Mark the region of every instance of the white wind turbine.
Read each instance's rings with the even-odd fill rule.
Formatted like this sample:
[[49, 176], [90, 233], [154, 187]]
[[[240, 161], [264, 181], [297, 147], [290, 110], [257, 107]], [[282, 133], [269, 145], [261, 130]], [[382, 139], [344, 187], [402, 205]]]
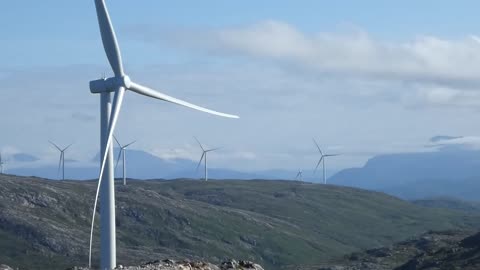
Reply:
[[0, 174], [3, 174], [3, 171], [5, 162], [2, 157], [1, 152], [0, 155]]
[[127, 147], [128, 147], [136, 142], [137, 141], [134, 141], [128, 144], [122, 146], [119, 142], [117, 138], [114, 135], [114, 138], [120, 149], [119, 150], [119, 154], [117, 158], [117, 161], [115, 167], [116, 169], [118, 165], [121, 157], [123, 157], [122, 163], [123, 167], [123, 184], [125, 187], [126, 183], [126, 151]]
[[303, 179], [303, 171], [301, 170], [299, 170], [295, 178], [295, 180], [302, 181]]
[[[104, 0], [94, 0], [95, 4], [100, 31], [104, 49], [111, 67], [114, 73], [113, 77], [96, 80], [90, 82], [90, 92], [100, 94], [100, 130], [101, 163], [93, 211], [90, 237], [89, 260], [89, 266], [91, 266], [91, 257], [94, 221], [99, 194], [101, 192], [101, 207], [100, 211], [101, 219], [100, 223], [101, 237], [100, 245], [101, 255], [100, 269], [112, 269], [116, 267], [115, 210], [114, 181], [112, 136], [115, 128], [123, 101], [124, 95], [127, 90], [143, 95], [219, 116], [231, 118], [238, 118], [238, 116], [219, 112], [207, 109], [175, 98], [148, 88], [132, 81], [124, 72], [123, 64], [119, 47], [106, 5]], [[111, 96], [112, 91], [114, 94], [112, 103]]]
[[60, 153], [59, 163], [57, 172], [57, 176], [60, 172], [61, 169], [62, 171], [62, 180], [65, 180], [65, 151], [73, 144], [71, 144], [64, 148], [63, 149], [51, 141], [49, 141]]
[[322, 164], [323, 162], [323, 179], [325, 185], [327, 183], [326, 174], [326, 168], [325, 161], [327, 157], [339, 156], [337, 155], [339, 154], [323, 154], [317, 142], [316, 142], [314, 138], [313, 140], [321, 156], [315, 168], [314, 173], [315, 174], [321, 162]]
[[207, 181], [208, 181], [208, 169], [207, 154], [210, 152], [220, 149], [221, 148], [206, 149], [203, 147], [199, 140], [195, 137], [194, 137], [197, 142], [201, 148], [203, 152], [202, 151], [202, 155], [197, 166], [197, 171], [203, 159], [204, 161], [204, 173], [205, 177], [204, 180]]

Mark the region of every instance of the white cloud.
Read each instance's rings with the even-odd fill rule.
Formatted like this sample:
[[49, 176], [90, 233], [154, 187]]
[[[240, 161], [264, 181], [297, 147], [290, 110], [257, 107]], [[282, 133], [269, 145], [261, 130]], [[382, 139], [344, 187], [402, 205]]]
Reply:
[[478, 150], [480, 150], [480, 137], [476, 136], [461, 136], [463, 137], [459, 137], [445, 138], [434, 142], [427, 146], [436, 147], [459, 147], [463, 149]]
[[433, 86], [417, 85], [414, 91], [404, 93], [403, 98], [403, 103], [408, 106], [417, 107], [431, 106], [442, 107], [465, 107], [478, 108], [480, 105], [480, 92], [474, 91], [467, 91], [459, 89], [449, 88], [451, 87]]
[[452, 85], [466, 87], [476, 87], [480, 85], [480, 44], [475, 36], [470, 36], [463, 39], [450, 40], [432, 36], [419, 36], [409, 41], [401, 42], [390, 42], [375, 39], [365, 32], [359, 31], [348, 33], [323, 33], [307, 34], [286, 23], [277, 21], [267, 21], [246, 27], [222, 30], [214, 34], [220, 48], [239, 53], [244, 55], [279, 61], [300, 66], [321, 73], [366, 77], [378, 79]]
[[[480, 134], [480, 130], [473, 124], [477, 119], [471, 112], [480, 102], [479, 92], [474, 91], [478, 83], [480, 44], [470, 37], [458, 40], [448, 40], [435, 37], [418, 37], [406, 42], [381, 41], [359, 30], [348, 33], [305, 33], [286, 23], [269, 21], [247, 27], [225, 29], [217, 31], [176, 31], [166, 58], [164, 47], [156, 46], [169, 38], [164, 33], [153, 35], [142, 27], [136, 37], [140, 42], [121, 42], [129, 74], [136, 80], [173, 96], [219, 110], [239, 114], [241, 119], [232, 121], [215, 118], [129, 93], [121, 113], [116, 134], [123, 138], [140, 140], [135, 147], [165, 158], [186, 158], [197, 161], [201, 154], [192, 136], [204, 138], [213, 145], [227, 148], [211, 156], [217, 166], [239, 169], [308, 168], [315, 165], [317, 157], [311, 138], [315, 136], [324, 147], [343, 154], [333, 161], [330, 167], [346, 167], [363, 163], [368, 157], [380, 153], [424, 151], [425, 138], [454, 131], [459, 134]], [[108, 63], [102, 58], [104, 66], [91, 66], [34, 67], [27, 69], [4, 68], [2, 82], [4, 86], [0, 103], [0, 114], [11, 116], [2, 120], [9, 128], [2, 133], [1, 145], [21, 145], [23, 150], [56, 164], [58, 156], [46, 140], [58, 140], [62, 143], [77, 142], [69, 157], [87, 161], [98, 152], [98, 96], [89, 93], [87, 82], [108, 69]], [[144, 34], [150, 38], [147, 42], [155, 42], [154, 46], [144, 44]], [[140, 47], [144, 56], [135, 62], [137, 55]], [[333, 145], [343, 145], [342, 149], [334, 149]]]
[[[168, 41], [176, 49], [188, 49], [192, 52], [197, 53], [202, 50], [207, 53], [211, 63], [217, 59], [222, 65], [227, 58], [238, 68], [238, 73], [242, 74], [251, 70], [251, 66], [260, 66], [266, 71], [253, 75], [258, 79], [271, 84], [259, 89], [258, 95], [280, 88], [273, 84], [268, 72], [274, 69], [281, 69], [283, 74], [274, 79], [296, 83], [303, 91], [307, 88], [317, 90], [329, 84], [336, 90], [335, 94], [347, 99], [351, 97], [375, 102], [379, 99], [390, 102], [400, 103], [407, 107], [444, 106], [477, 106], [480, 102], [480, 96], [474, 91], [480, 89], [480, 38], [472, 35], [457, 39], [449, 39], [428, 35], [420, 35], [404, 41], [395, 41], [381, 40], [358, 28], [345, 32], [303, 32], [289, 23], [272, 20], [267, 20], [251, 25], [215, 30], [182, 29], [158, 30], [150, 26], [138, 26], [129, 28], [126, 32], [135, 39], [161, 45], [163, 49]], [[239, 56], [244, 57], [246, 61], [239, 60]], [[344, 94], [337, 94], [341, 89]], [[237, 75], [235, 79], [243, 78]]]

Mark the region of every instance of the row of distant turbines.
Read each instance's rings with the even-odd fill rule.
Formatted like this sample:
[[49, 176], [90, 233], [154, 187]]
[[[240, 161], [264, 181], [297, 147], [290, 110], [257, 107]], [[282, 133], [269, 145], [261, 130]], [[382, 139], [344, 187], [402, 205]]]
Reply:
[[[126, 149], [137, 141], [131, 142], [123, 146], [115, 136], [113, 137], [119, 148], [119, 152], [117, 158], [115, 169], [117, 168], [121, 159], [122, 159], [123, 185], [126, 185], [127, 172], [126, 171]], [[206, 149], [198, 139], [195, 136], [194, 138], [202, 150], [202, 154], [196, 168], [197, 172], [201, 164], [204, 160], [204, 180], [207, 181], [208, 179], [208, 153], [221, 149], [221, 147]], [[321, 163], [323, 168], [323, 181], [325, 185], [327, 183], [326, 172], [326, 167], [325, 162], [327, 158], [331, 157], [338, 156], [338, 154], [324, 154], [319, 145], [314, 138], [313, 141], [318, 150], [320, 154], [320, 158], [314, 170], [313, 174], [315, 174]], [[49, 141], [60, 153], [57, 175], [62, 171], [62, 180], [65, 180], [65, 151], [73, 145], [71, 144], [64, 148], [60, 148], [58, 145], [51, 141]], [[294, 180], [303, 181], [303, 171], [299, 170], [294, 179]], [[3, 163], [0, 152], [0, 173], [3, 173]]]
[[[136, 142], [136, 141], [131, 142], [123, 146], [115, 136], [113, 137], [119, 148], [119, 152], [117, 158], [115, 169], [117, 168], [121, 158], [122, 159], [123, 185], [126, 185], [126, 180], [127, 176], [126, 169], [126, 152], [127, 148]], [[60, 153], [57, 175], [59, 175], [62, 171], [62, 180], [65, 180], [65, 152], [74, 144], [70, 144], [63, 148], [59, 147], [58, 145], [51, 141], [48, 142], [55, 147]], [[202, 161], [204, 161], [204, 166], [205, 175], [204, 180], [207, 181], [208, 179], [208, 172], [207, 153], [217, 150], [222, 148], [205, 149], [199, 140], [195, 137], [194, 137], [197, 142], [202, 150], [202, 154], [199, 162], [196, 168], [197, 172]], [[3, 163], [1, 153], [0, 154], [0, 173], [3, 173]]]
[[[135, 143], [137, 141], [134, 141], [128, 144], [124, 145], [121, 144], [115, 136], [113, 136], [119, 148], [119, 153], [115, 167], [116, 168], [117, 168], [121, 158], [123, 157], [122, 163], [123, 165], [123, 184], [126, 185], [126, 151], [127, 147], [128, 147]], [[65, 180], [65, 151], [70, 148], [73, 144], [71, 144], [64, 148], [60, 148], [58, 145], [51, 141], [49, 141], [60, 153], [57, 175], [62, 171], [62, 180]], [[2, 164], [1, 161], [1, 154], [0, 157], [0, 164]]]

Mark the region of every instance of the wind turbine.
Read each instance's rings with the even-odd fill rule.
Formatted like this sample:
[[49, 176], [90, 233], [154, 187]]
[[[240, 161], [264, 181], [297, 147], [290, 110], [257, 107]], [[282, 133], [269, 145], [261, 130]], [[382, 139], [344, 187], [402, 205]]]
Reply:
[[0, 174], [3, 174], [3, 167], [5, 163], [5, 162], [2, 157], [1, 152], [0, 154]]
[[321, 156], [315, 168], [314, 173], [315, 174], [321, 162], [322, 164], [323, 162], [323, 180], [325, 185], [327, 183], [326, 176], [326, 168], [325, 161], [327, 157], [339, 156], [337, 155], [339, 154], [323, 154], [323, 153], [320, 148], [317, 142], [316, 142], [314, 138], [313, 140]]
[[[113, 77], [95, 80], [90, 82], [90, 92], [96, 94], [100, 94], [100, 132], [101, 162], [98, 183], [92, 215], [92, 220], [90, 237], [89, 260], [89, 265], [91, 268], [91, 257], [94, 221], [99, 194], [101, 190], [101, 207], [100, 211], [101, 219], [100, 223], [101, 237], [100, 245], [101, 255], [101, 260], [100, 265], [102, 270], [107, 269], [112, 269], [116, 267], [115, 210], [114, 181], [112, 136], [114, 132], [121, 108], [126, 90], [129, 90], [136, 93], [208, 113], [224, 117], [233, 118], [239, 118], [238, 116], [219, 112], [207, 109], [175, 98], [146, 87], [134, 82], [129, 78], [124, 71], [122, 59], [115, 32], [104, 0], [94, 0], [103, 45], [106, 55], [114, 74]], [[112, 102], [111, 98], [111, 92], [115, 93]]]
[[195, 137], [194, 137], [197, 142], [201, 148], [203, 152], [202, 151], [202, 155], [197, 166], [197, 171], [203, 159], [204, 161], [204, 165], [205, 181], [208, 181], [208, 169], [207, 154], [210, 152], [220, 149], [221, 148], [206, 149], [203, 147], [199, 140]]
[[119, 142], [115, 136], [113, 136], [116, 142], [120, 148], [119, 154], [117, 158], [117, 162], [116, 163], [115, 168], [117, 167], [121, 156], [123, 157], [122, 166], [123, 164], [123, 184], [125, 187], [126, 183], [126, 149], [131, 145], [137, 141], [134, 141], [128, 144], [122, 146]]
[[295, 178], [296, 182], [298, 179], [298, 181], [302, 181], [303, 177], [303, 171], [301, 170], [299, 170]]
[[62, 169], [62, 180], [65, 180], [65, 161], [64, 156], [65, 158], [65, 151], [73, 144], [71, 144], [64, 148], [63, 149], [51, 141], [49, 141], [60, 153], [59, 163], [57, 172], [57, 176], [60, 172], [61, 167]]

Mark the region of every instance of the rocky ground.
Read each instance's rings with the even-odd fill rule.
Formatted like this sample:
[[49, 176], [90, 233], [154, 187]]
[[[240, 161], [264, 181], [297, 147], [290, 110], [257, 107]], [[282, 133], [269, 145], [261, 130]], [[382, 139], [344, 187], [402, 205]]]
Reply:
[[[391, 246], [367, 250], [350, 254], [337, 262], [326, 265], [310, 266], [306, 267], [298, 266], [290, 269], [301, 270], [416, 270], [475, 270], [480, 269], [480, 232], [474, 234], [470, 231], [457, 231], [451, 230], [438, 232], [431, 231], [416, 238], [400, 242]], [[137, 266], [119, 266], [115, 269], [130, 270], [263, 270], [263, 267], [252, 262], [231, 260], [225, 261], [220, 264], [214, 264], [203, 261], [175, 261], [167, 259], [150, 262]], [[12, 270], [14, 269], [4, 265], [0, 265], [0, 270]], [[74, 267], [67, 270], [90, 270], [89, 268]]]
[[468, 236], [472, 232], [458, 231], [445, 231], [441, 232], [429, 232], [417, 238], [401, 242], [392, 246], [368, 250], [364, 252], [354, 253], [345, 257], [345, 262], [330, 266], [325, 266], [309, 269], [313, 270], [384, 270], [388, 269], [401, 270], [471, 270], [480, 269], [480, 233], [475, 234]]
[[[198, 262], [185, 261], [177, 262], [172, 260], [166, 259], [167, 260], [149, 262], [138, 266], [119, 266], [115, 269], [122, 270], [264, 270], [261, 266], [252, 262], [248, 261], [241, 261], [231, 260], [223, 262], [219, 265], [215, 265], [207, 262], [198, 261]], [[87, 268], [75, 267], [68, 270], [90, 270]], [[0, 270], [4, 270], [1, 267]]]

